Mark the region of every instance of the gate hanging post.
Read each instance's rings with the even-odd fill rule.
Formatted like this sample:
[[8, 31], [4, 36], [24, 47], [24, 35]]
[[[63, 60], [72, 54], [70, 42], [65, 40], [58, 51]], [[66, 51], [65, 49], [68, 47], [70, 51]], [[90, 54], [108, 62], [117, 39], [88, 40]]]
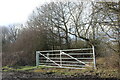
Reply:
[[36, 66], [39, 66], [39, 53], [40, 52], [36, 51]]
[[93, 45], [92, 44], [93, 54], [93, 59], [94, 65], [94, 69], [96, 69], [96, 63], [95, 54], [95, 50]]

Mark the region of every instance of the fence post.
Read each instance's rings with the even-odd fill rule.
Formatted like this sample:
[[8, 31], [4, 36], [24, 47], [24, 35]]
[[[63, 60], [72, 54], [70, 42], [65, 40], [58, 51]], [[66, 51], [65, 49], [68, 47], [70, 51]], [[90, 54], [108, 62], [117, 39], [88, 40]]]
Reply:
[[62, 56], [62, 51], [60, 49], [60, 64], [62, 67], [62, 57], [61, 54]]
[[36, 66], [39, 66], [39, 53], [40, 52], [36, 51]]
[[92, 44], [93, 52], [93, 59], [94, 65], [94, 69], [96, 69], [96, 63], [95, 54], [95, 50], [93, 45]]

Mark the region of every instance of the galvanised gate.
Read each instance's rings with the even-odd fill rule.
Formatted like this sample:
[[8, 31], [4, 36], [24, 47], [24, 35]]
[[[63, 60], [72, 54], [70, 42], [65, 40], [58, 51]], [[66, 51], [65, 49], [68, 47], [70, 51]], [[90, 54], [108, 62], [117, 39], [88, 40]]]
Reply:
[[92, 48], [75, 49], [60, 50], [56, 50], [40, 51], [36, 51], [36, 66], [45, 66], [56, 67], [63, 68], [78, 69], [84, 69], [90, 67], [96, 69], [95, 57], [94, 46], [92, 46]]

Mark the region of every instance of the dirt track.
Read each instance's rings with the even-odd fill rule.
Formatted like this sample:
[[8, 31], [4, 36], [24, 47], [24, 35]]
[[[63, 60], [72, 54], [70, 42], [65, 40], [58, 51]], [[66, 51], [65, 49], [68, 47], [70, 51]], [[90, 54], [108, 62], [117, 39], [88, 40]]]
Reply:
[[119, 80], [115, 78], [100, 78], [100, 77], [96, 75], [97, 76], [86, 75], [82, 75], [78, 74], [69, 76], [65, 75], [58, 75], [54, 73], [40, 73], [26, 72], [3, 72], [2, 79], [3, 80]]

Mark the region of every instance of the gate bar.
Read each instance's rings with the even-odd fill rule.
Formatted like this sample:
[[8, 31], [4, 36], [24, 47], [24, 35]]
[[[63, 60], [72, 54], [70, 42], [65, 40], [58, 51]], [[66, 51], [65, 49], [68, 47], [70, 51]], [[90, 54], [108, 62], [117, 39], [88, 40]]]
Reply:
[[84, 50], [92, 50], [92, 48], [84, 48], [82, 49], [72, 49], [60, 50], [53, 50], [41, 51], [38, 52], [54, 52], [67, 51], [71, 51]]
[[73, 59], [74, 59], [80, 63], [85, 64], [83, 65], [90, 66], [85, 63], [81, 61], [76, 58], [73, 57], [68, 54], [67, 54], [64, 52], [61, 53], [64, 54], [72, 58]]
[[54, 63], [60, 67], [62, 67], [54, 61], [44, 55], [40, 53], [38, 54], [40, 54], [45, 57], [45, 58], [50, 60], [50, 61]]

